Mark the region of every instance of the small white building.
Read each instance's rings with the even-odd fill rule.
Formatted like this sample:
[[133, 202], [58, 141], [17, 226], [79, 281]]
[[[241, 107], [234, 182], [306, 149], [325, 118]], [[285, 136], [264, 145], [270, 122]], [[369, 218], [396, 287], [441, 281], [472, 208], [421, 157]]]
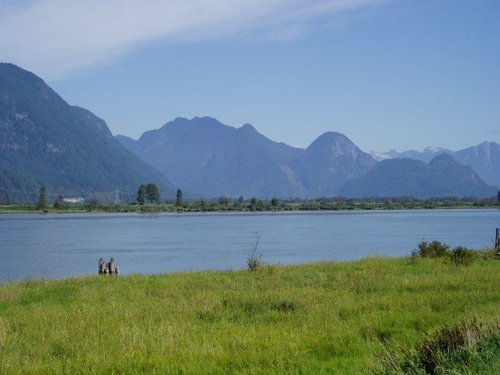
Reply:
[[63, 201], [65, 205], [80, 205], [84, 204], [84, 198], [78, 197], [80, 198], [64, 198]]

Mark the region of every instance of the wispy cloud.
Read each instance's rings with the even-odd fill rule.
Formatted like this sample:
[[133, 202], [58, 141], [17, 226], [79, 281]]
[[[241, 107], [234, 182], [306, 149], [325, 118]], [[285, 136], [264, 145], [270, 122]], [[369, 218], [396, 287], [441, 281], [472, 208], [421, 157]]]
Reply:
[[41, 74], [50, 79], [57, 79], [87, 67], [109, 61], [138, 49], [145, 42], [181, 40], [189, 41], [219, 38], [246, 32], [268, 33], [277, 39], [292, 38], [304, 32], [314, 19], [333, 13], [361, 7], [386, 0], [175, 0], [87, 0], [83, 1], [61, 0], [16, 1], [0, 0], [0, 60], [13, 62]]

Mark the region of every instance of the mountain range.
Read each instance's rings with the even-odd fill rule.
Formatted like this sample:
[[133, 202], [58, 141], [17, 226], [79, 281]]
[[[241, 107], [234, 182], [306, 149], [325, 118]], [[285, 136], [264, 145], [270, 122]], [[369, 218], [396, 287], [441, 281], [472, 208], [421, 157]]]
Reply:
[[155, 167], [177, 185], [207, 197], [222, 196], [254, 196], [264, 198], [279, 197], [283, 198], [294, 197], [305, 198], [328, 197], [340, 195], [352, 197], [413, 195], [419, 198], [438, 196], [468, 196], [489, 197], [496, 194], [497, 188], [486, 184], [470, 167], [462, 165], [450, 156], [444, 157], [439, 154], [427, 164], [422, 161], [399, 158], [378, 162], [371, 156], [360, 149], [344, 135], [336, 132], [325, 132], [305, 149], [296, 148], [272, 141], [259, 133], [249, 123], [237, 129], [221, 123], [214, 118], [205, 117], [191, 119], [179, 118], [165, 124], [159, 129], [146, 132], [136, 141], [121, 135], [115, 136], [121, 143], [135, 153], [144, 161]]
[[164, 194], [174, 195], [173, 187], [166, 178], [116, 141], [104, 121], [85, 109], [68, 104], [41, 79], [35, 75], [12, 64], [0, 63], [0, 200], [10, 202], [36, 201], [38, 188], [43, 185], [53, 194], [78, 195], [119, 190], [134, 195], [140, 183], [155, 182]]
[[402, 152], [397, 152], [393, 150], [386, 153], [379, 153], [371, 152], [370, 154], [378, 161], [397, 158], [406, 158], [424, 161], [427, 163], [434, 158], [442, 154], [448, 154], [460, 163], [471, 167], [486, 183], [500, 187], [500, 145], [494, 142], [483, 142], [481, 144], [457, 151], [452, 151], [444, 148], [436, 147], [432, 148], [430, 147], [426, 148], [422, 151], [411, 150]]
[[282, 197], [306, 197], [329, 196], [337, 194], [340, 187], [351, 178], [360, 176], [377, 163], [373, 158], [359, 149], [344, 135], [331, 132], [322, 135], [306, 149], [296, 148], [270, 140], [256, 131], [254, 127], [248, 124], [235, 128], [222, 124], [214, 118], [205, 117], [191, 119], [179, 118], [169, 122], [159, 129], [146, 132], [136, 141], [123, 136], [116, 137], [123, 145], [133, 151], [144, 161], [155, 167], [177, 185], [205, 196], [255, 196], [263, 198]]
[[408, 195], [417, 198], [456, 196], [464, 196], [468, 197], [477, 196], [486, 197], [494, 195], [497, 189], [488, 185], [473, 171], [471, 167], [465, 166], [454, 160], [452, 156], [445, 153], [437, 156], [427, 163], [420, 160], [405, 158], [398, 158], [383, 160], [362, 177], [350, 180], [341, 189], [340, 194], [349, 197], [387, 197], [400, 196], [403, 191]]
[[118, 135], [114, 138], [104, 121], [85, 109], [69, 105], [39, 77], [14, 65], [2, 63], [0, 67], [0, 201], [35, 201], [38, 188], [44, 184], [51, 192], [67, 195], [81, 195], [119, 190], [128, 194], [129, 200], [133, 200], [139, 184], [155, 182], [164, 197], [174, 197], [176, 187], [203, 197], [237, 196], [265, 198], [312, 198], [338, 196], [395, 196], [412, 195], [423, 198], [434, 196], [469, 196], [488, 197], [496, 194], [497, 188], [486, 184], [478, 174], [491, 183], [496, 183], [498, 176], [498, 145], [489, 143], [454, 153], [447, 150], [435, 154], [431, 161], [412, 160], [393, 154], [390, 159], [379, 162], [358, 147], [344, 135], [336, 132], [325, 132], [304, 150], [273, 141], [261, 134], [250, 124], [235, 128], [208, 117], [178, 118], [155, 130], [147, 131], [137, 140]]

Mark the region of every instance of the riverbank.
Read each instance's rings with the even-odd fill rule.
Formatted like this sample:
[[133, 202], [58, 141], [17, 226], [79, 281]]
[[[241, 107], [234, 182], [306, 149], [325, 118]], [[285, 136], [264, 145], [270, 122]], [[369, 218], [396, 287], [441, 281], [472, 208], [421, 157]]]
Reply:
[[266, 212], [295, 211], [325, 211], [368, 210], [401, 210], [424, 209], [457, 209], [500, 208], [500, 203], [495, 199], [468, 199], [444, 198], [421, 200], [410, 198], [390, 198], [377, 200], [363, 199], [347, 199], [333, 198], [329, 199], [307, 200], [302, 201], [296, 200], [258, 200], [246, 202], [241, 202], [225, 199], [221, 199], [214, 201], [187, 201], [180, 204], [171, 203], [139, 205], [135, 204], [96, 204], [57, 206], [50, 205], [43, 209], [39, 209], [36, 205], [0, 205], [0, 214], [17, 213], [35, 213], [39, 212], [52, 213], [73, 213], [96, 212], [124, 213], [185, 212]]
[[199, 272], [151, 276], [134, 275], [126, 277], [97, 276], [55, 281], [26, 281], [0, 284], [0, 372], [71, 373], [319, 373], [363, 373], [381, 368], [387, 353], [408, 350], [421, 344], [426, 335], [442, 327], [479, 319], [486, 325], [497, 320], [500, 303], [500, 260], [480, 258], [468, 266], [456, 266], [442, 259], [400, 258], [394, 259], [370, 258], [359, 261], [288, 266], [262, 266], [255, 271]]

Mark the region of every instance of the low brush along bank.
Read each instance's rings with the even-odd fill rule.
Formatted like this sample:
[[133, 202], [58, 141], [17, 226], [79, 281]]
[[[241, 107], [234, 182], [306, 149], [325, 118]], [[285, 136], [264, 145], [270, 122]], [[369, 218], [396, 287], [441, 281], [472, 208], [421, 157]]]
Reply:
[[325, 198], [305, 200], [292, 199], [288, 200], [259, 200], [254, 198], [249, 201], [240, 201], [223, 197], [218, 199], [208, 200], [187, 200], [178, 204], [174, 203], [150, 204], [141, 205], [137, 204], [114, 204], [92, 203], [84, 205], [48, 205], [41, 210], [36, 204], [16, 205], [2, 205], [0, 200], [0, 213], [28, 213], [49, 212], [68, 213], [91, 212], [110, 212], [114, 213], [125, 212], [225, 212], [235, 211], [239, 212], [316, 211], [357, 210], [400, 210], [423, 209], [461, 209], [500, 208], [500, 201], [496, 197], [487, 199], [465, 198], [455, 198], [451, 197], [445, 198], [417, 199], [410, 197], [380, 198], [353, 199], [341, 198]]
[[[0, 373], [116, 373], [123, 374], [152, 373], [265, 373], [346, 373], [395, 372], [423, 342], [444, 327], [460, 326], [461, 322], [481, 322], [480, 327], [491, 327], [498, 323], [500, 307], [500, 260], [481, 256], [468, 266], [454, 264], [444, 259], [412, 257], [395, 259], [371, 258], [353, 262], [282, 266], [261, 266], [256, 271], [198, 272], [152, 276], [134, 275], [124, 277], [98, 276], [49, 281], [23, 281], [0, 284]], [[497, 365], [500, 354], [498, 343], [499, 332], [488, 328], [490, 333], [478, 343], [493, 342], [489, 357], [479, 365], [486, 369]]]

